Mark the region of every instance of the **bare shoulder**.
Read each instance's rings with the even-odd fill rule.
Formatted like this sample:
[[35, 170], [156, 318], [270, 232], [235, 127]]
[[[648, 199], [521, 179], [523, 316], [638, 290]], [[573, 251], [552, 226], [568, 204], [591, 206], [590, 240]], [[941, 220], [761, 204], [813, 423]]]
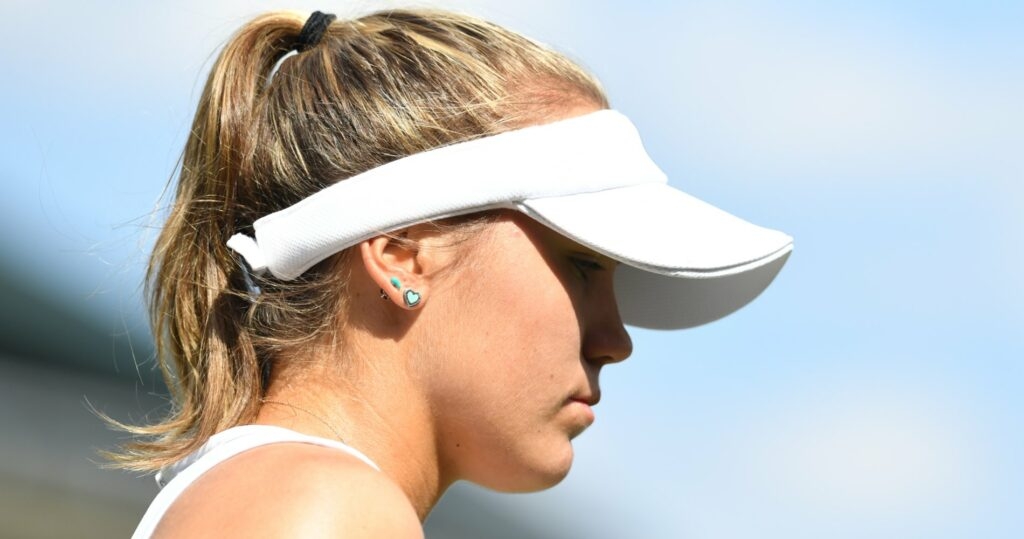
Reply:
[[184, 537], [207, 536], [230, 537], [335, 537], [369, 538], [374, 537], [423, 538], [421, 522], [402, 490], [385, 475], [352, 456], [331, 448], [299, 443], [279, 443], [252, 449], [216, 466], [191, 485], [168, 510], [156, 531], [155, 537]]

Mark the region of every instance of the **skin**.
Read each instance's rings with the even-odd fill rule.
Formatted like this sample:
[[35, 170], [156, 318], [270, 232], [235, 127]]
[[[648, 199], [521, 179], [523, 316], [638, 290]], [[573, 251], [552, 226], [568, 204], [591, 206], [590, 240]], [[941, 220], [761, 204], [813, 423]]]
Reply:
[[[598, 378], [602, 366], [628, 358], [633, 349], [618, 312], [612, 285], [616, 263], [511, 210], [468, 240], [453, 246], [451, 237], [419, 224], [401, 232], [413, 246], [382, 235], [359, 244], [351, 274], [351, 317], [341, 332], [342, 352], [311, 352], [309, 357], [284, 359], [273, 374], [266, 399], [293, 405], [264, 404], [256, 421], [327, 438], [341, 438], [379, 464], [383, 474], [339, 450], [303, 444], [275, 444], [250, 450], [219, 465], [191, 485], [165, 515], [156, 536], [215, 536], [422, 537], [421, 522], [452, 483], [464, 479], [499, 491], [535, 491], [555, 485], [568, 473], [573, 459], [571, 440], [594, 422], [592, 407], [600, 397]], [[420, 305], [409, 309], [389, 280], [394, 277], [423, 296]], [[389, 294], [387, 302], [378, 297], [381, 288]]]

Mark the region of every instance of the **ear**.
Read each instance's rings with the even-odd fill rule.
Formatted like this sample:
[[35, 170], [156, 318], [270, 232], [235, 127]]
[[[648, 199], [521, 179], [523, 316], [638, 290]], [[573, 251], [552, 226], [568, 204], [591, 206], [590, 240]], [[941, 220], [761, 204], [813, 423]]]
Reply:
[[[410, 244], [396, 241], [393, 236], [382, 235], [367, 240], [358, 245], [365, 269], [369, 277], [390, 300], [403, 308], [411, 310], [419, 308], [426, 299], [430, 281], [425, 273], [427, 269], [421, 262], [420, 250], [414, 241]], [[409, 237], [408, 230], [399, 234], [404, 237]]]

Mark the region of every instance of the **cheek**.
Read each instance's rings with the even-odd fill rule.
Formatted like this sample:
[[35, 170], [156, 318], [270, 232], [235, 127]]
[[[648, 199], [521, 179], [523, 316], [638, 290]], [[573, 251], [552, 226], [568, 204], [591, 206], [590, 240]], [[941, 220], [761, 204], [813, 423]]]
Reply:
[[434, 374], [434, 400], [443, 437], [442, 441], [453, 454], [459, 468], [472, 480], [498, 489], [515, 488], [510, 480], [515, 477], [552, 476], [539, 482], [556, 481], [565, 473], [572, 457], [567, 435], [558, 418], [564, 400], [585, 376], [580, 363], [580, 331], [572, 304], [562, 284], [547, 266], [526, 268], [517, 263], [500, 278], [455, 284], [459, 289], [445, 315], [450, 317], [447, 338], [440, 340], [445, 357]]
[[473, 288], [470, 296], [466, 297], [460, 318], [465, 329], [463, 349], [475, 364], [489, 366], [490, 375], [514, 386], [531, 385], [557, 375], [559, 367], [564, 369], [567, 359], [573, 361], [578, 357], [580, 344], [578, 323], [570, 300], [562, 285], [546, 265], [516, 265], [500, 279], [494, 279]]

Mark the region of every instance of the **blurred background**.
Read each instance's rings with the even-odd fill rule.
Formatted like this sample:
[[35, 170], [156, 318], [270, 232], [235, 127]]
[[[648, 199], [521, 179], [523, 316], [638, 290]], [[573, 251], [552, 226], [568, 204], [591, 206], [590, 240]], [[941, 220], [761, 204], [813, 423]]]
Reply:
[[[465, 1], [419, 3], [463, 10], [495, 20], [564, 51], [600, 76], [617, 108], [632, 118], [674, 185], [751, 221], [795, 236], [796, 252], [773, 286], [746, 309], [705, 327], [673, 333], [633, 330], [633, 359], [605, 370], [597, 423], [576, 441], [577, 459], [569, 479], [543, 494], [499, 495], [464, 484], [451, 489], [427, 524], [428, 536], [572, 538], [1015, 538], [1024, 536], [1024, 109], [1024, 2], [701, 2]], [[140, 292], [144, 262], [161, 220], [157, 200], [174, 170], [210, 60], [229, 34], [257, 12], [284, 7], [355, 15], [393, 2], [127, 1], [5, 0], [0, 6], [0, 326], [0, 537], [127, 537], [157, 489], [152, 479], [99, 469], [96, 451], [118, 442], [89, 407], [129, 422], [158, 416], [165, 403], [155, 372]]]

